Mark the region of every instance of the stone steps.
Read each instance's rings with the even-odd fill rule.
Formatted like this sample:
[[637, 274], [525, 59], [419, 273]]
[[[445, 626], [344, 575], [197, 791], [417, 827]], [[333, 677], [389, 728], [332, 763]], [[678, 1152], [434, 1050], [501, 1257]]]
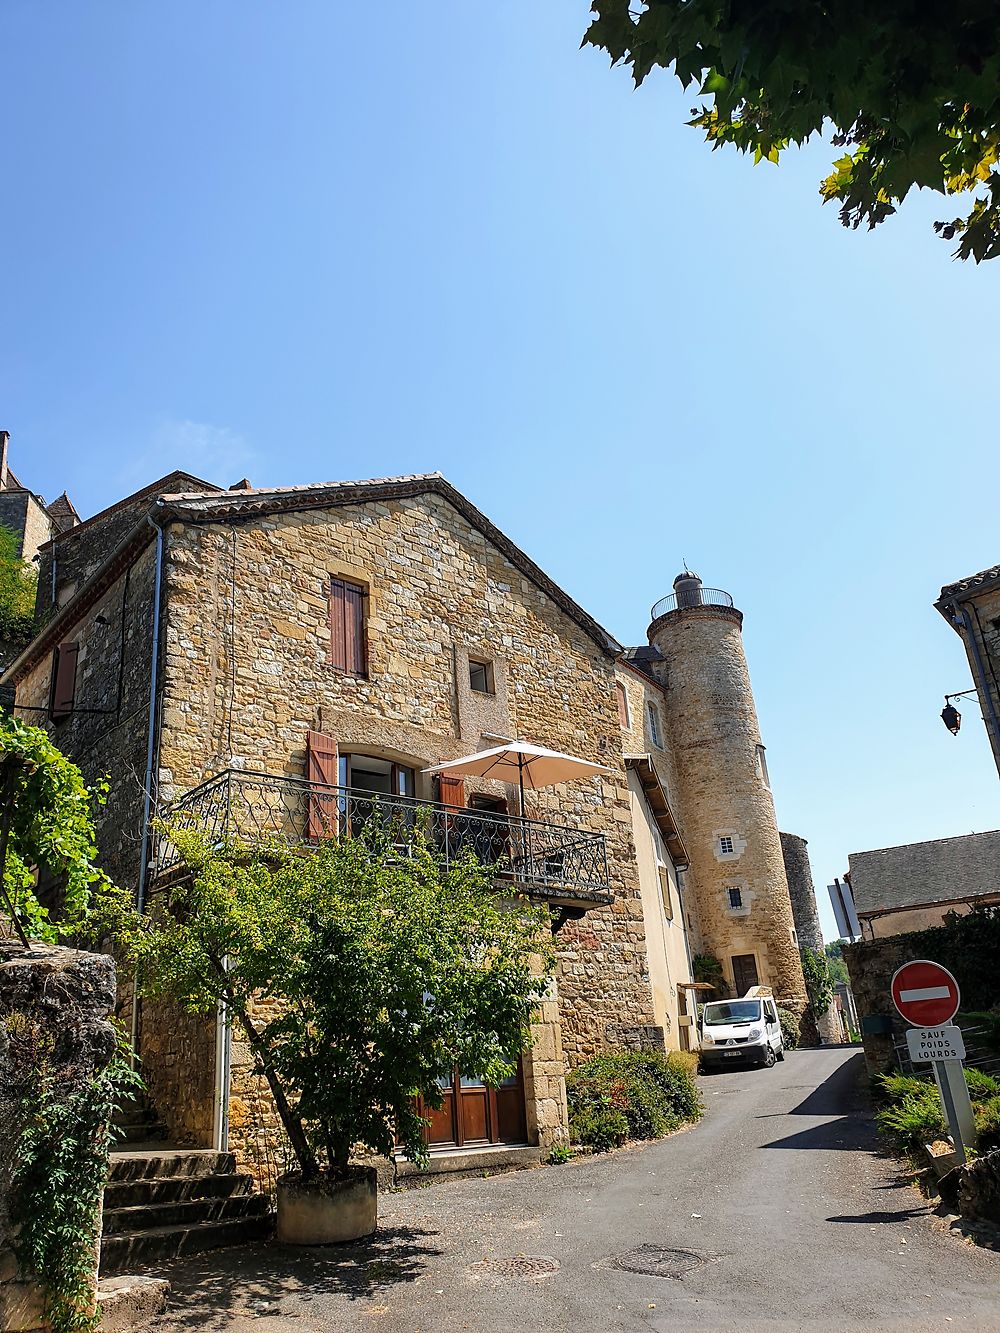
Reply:
[[216, 1221], [263, 1215], [269, 1211], [269, 1199], [261, 1194], [244, 1193], [223, 1197], [192, 1199], [169, 1202], [143, 1203], [122, 1208], [106, 1209], [103, 1215], [103, 1234], [109, 1237], [138, 1231], [157, 1230], [174, 1227], [189, 1227], [205, 1221]]
[[110, 1179], [105, 1194], [100, 1270], [103, 1275], [167, 1261], [178, 1256], [247, 1243], [267, 1237], [274, 1225], [268, 1196], [254, 1192], [252, 1177], [236, 1171], [235, 1154], [202, 1149], [178, 1149], [157, 1143], [142, 1150], [121, 1149], [112, 1154]]

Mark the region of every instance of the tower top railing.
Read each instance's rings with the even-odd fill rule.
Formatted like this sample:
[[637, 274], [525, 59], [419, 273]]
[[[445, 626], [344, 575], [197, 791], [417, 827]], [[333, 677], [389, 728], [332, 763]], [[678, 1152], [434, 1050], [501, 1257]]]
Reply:
[[655, 603], [651, 610], [651, 620], [655, 620], [661, 616], [678, 609], [701, 605], [720, 606], [732, 608], [734, 604], [733, 597], [726, 591], [714, 588], [699, 587], [682, 593], [680, 602], [676, 593], [671, 594]]

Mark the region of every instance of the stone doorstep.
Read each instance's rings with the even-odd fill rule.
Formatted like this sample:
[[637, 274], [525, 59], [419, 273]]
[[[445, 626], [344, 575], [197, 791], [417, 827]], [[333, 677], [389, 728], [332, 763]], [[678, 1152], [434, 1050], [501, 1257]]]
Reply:
[[395, 1164], [382, 1160], [377, 1164], [380, 1190], [390, 1189], [396, 1184], [404, 1183], [408, 1186], [447, 1177], [457, 1178], [478, 1175], [487, 1170], [492, 1172], [522, 1170], [538, 1166], [542, 1159], [542, 1149], [537, 1146], [484, 1145], [470, 1148], [431, 1153], [429, 1166], [424, 1170], [409, 1161], [397, 1159]]
[[[169, 1284], [164, 1280], [146, 1277], [122, 1276], [103, 1280], [98, 1285], [97, 1302], [101, 1317], [99, 1333], [123, 1333], [142, 1327], [165, 1310]], [[0, 1327], [7, 1333], [30, 1333], [48, 1327], [43, 1318], [44, 1301], [40, 1291], [33, 1283], [12, 1282], [0, 1288]]]

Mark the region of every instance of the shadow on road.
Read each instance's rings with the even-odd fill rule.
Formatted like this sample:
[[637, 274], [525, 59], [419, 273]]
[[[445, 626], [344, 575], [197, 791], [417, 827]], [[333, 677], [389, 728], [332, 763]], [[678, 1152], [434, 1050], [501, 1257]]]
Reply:
[[766, 1148], [847, 1151], [875, 1151], [877, 1147], [875, 1127], [861, 1083], [864, 1056], [859, 1052], [836, 1070], [804, 1099], [786, 1114], [794, 1116], [828, 1117], [826, 1122], [762, 1145]]
[[221, 1329], [229, 1327], [233, 1317], [255, 1318], [279, 1314], [277, 1303], [289, 1297], [306, 1303], [315, 1295], [336, 1293], [350, 1300], [371, 1299], [393, 1287], [418, 1280], [428, 1260], [443, 1253], [430, 1243], [437, 1234], [409, 1227], [382, 1227], [370, 1240], [348, 1245], [307, 1248], [272, 1244], [218, 1251], [163, 1267], [156, 1275], [168, 1277], [172, 1289], [166, 1320], [171, 1328]]
[[872, 1224], [886, 1223], [891, 1224], [901, 1224], [913, 1218], [931, 1215], [931, 1210], [929, 1206], [903, 1209], [895, 1211], [873, 1211], [856, 1215], [843, 1215], [827, 1217], [826, 1221], [839, 1223]]

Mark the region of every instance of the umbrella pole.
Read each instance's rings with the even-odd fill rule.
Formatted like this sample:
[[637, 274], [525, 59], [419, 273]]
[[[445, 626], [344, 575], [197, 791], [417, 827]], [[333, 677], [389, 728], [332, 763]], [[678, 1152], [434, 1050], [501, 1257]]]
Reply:
[[524, 789], [524, 755], [518, 754], [520, 815], [521, 819], [522, 862], [526, 880], [527, 878], [527, 836]]

